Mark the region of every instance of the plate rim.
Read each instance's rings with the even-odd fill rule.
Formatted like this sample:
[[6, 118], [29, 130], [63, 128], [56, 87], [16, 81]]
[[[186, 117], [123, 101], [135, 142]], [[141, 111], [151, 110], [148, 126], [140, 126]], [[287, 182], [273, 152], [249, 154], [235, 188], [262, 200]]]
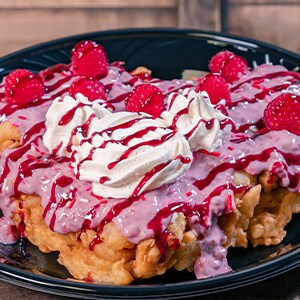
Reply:
[[[104, 285], [88, 283], [72, 280], [58, 278], [47, 275], [41, 275], [25, 270], [8, 265], [4, 263], [0, 263], [0, 280], [20, 286], [43, 292], [64, 296], [71, 296], [86, 299], [101, 299], [99, 296], [104, 297], [103, 299], [125, 299], [129, 296], [132, 299], [145, 299], [145, 295], [149, 299], [176, 299], [178, 296], [187, 298], [217, 293], [234, 289], [272, 278], [300, 266], [300, 247], [267, 261], [262, 264], [258, 263], [248, 269], [239, 270], [200, 280], [191, 280], [183, 282], [162, 284], [118, 286], [112, 285]], [[248, 275], [246, 283], [244, 280], [244, 274]], [[161, 294], [162, 289], [165, 289], [163, 294]], [[112, 290], [117, 293], [112, 295]], [[64, 289], [55, 290], [59, 287]], [[276, 261], [276, 266], [273, 265]], [[205, 286], [202, 286], [204, 282]]]
[[57, 46], [63, 43], [75, 42], [78, 40], [86, 39], [88, 37], [89, 39], [102, 37], [102, 39], [106, 37], [110, 39], [113, 37], [118, 39], [118, 36], [133, 35], [137, 36], [153, 35], [160, 35], [164, 34], [169, 35], [180, 35], [181, 37], [186, 36], [186, 38], [205, 38], [209, 37], [220, 42], [230, 41], [241, 44], [241, 46], [247, 44], [257, 48], [259, 47], [268, 49], [276, 52], [280, 52], [286, 55], [299, 59], [300, 54], [294, 52], [285, 48], [257, 39], [245, 37], [238, 35], [230, 34], [214, 31], [208, 31], [195, 29], [159, 27], [155, 28], [144, 28], [131, 28], [117, 29], [98, 31], [94, 31], [72, 35], [68, 35], [68, 36], [50, 40], [22, 48], [18, 50], [0, 57], [0, 64], [12, 59], [34, 52], [45, 49], [47, 47]]

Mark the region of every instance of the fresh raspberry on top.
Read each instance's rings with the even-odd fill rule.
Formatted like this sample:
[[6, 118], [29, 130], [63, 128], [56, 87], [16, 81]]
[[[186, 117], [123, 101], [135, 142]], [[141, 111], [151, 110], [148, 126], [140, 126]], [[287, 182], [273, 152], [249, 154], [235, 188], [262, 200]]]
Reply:
[[16, 69], [9, 74], [5, 79], [5, 98], [8, 103], [25, 104], [41, 98], [45, 92], [45, 88], [42, 80], [39, 75], [33, 73], [25, 69]]
[[209, 70], [214, 73], [218, 73], [223, 77], [225, 78], [227, 82], [232, 83], [240, 78], [241, 75], [245, 73], [248, 67], [248, 64], [246, 60], [242, 57], [238, 55], [226, 50], [227, 51], [222, 51], [213, 56], [209, 64]]
[[210, 100], [212, 104], [216, 104], [220, 102], [221, 100], [225, 100], [227, 104], [231, 102], [230, 94], [230, 90], [229, 89], [228, 84], [224, 78], [217, 74], [208, 74], [203, 77], [200, 78], [197, 85], [195, 89], [196, 92], [202, 91], [206, 91], [208, 94], [210, 98]]
[[220, 69], [221, 71], [227, 61], [228, 60], [230, 60], [230, 57], [234, 56], [234, 53], [231, 52], [227, 50], [223, 51], [221, 51], [214, 55], [211, 59], [208, 68], [209, 66], [209, 70], [214, 73], [220, 73]]
[[155, 86], [151, 84], [139, 84], [128, 97], [125, 101], [125, 109], [130, 112], [144, 112], [149, 114], [155, 117], [159, 117], [163, 111], [164, 101], [164, 97], [160, 89]]
[[101, 78], [106, 76], [108, 72], [108, 63], [105, 52], [104, 48], [100, 45], [92, 41], [82, 41], [75, 46], [72, 51], [72, 66], [73, 72], [77, 75], [84, 76], [88, 77]]
[[288, 93], [289, 94], [282, 94], [269, 103], [266, 108], [264, 112], [264, 122], [267, 128], [271, 130], [287, 130], [297, 135], [300, 135], [300, 118], [299, 120], [300, 112], [300, 96]]
[[102, 83], [95, 79], [89, 78], [79, 78], [70, 85], [69, 91], [70, 95], [75, 98], [77, 93], [80, 93], [89, 99], [89, 101], [93, 101], [99, 99], [101, 99], [106, 100], [107, 98], [104, 85]]

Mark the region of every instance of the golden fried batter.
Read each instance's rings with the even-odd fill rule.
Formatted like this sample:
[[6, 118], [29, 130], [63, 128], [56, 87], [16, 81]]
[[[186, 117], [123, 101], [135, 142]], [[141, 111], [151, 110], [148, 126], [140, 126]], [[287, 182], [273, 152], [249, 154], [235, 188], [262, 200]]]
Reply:
[[[236, 198], [236, 210], [228, 215], [221, 216], [219, 222], [227, 237], [227, 246], [240, 247], [247, 247], [249, 239], [253, 246], [266, 245], [266, 246], [279, 244], [286, 235], [284, 228], [292, 218], [292, 213], [296, 213], [300, 212], [300, 194], [290, 192], [285, 188], [278, 186], [278, 178], [270, 175], [269, 172], [263, 172], [258, 177], [248, 176], [248, 184], [255, 184], [241, 199]], [[241, 174], [236, 174], [235, 178], [242, 178]]]
[[[89, 246], [96, 234], [96, 230], [88, 230], [82, 233], [69, 233], [64, 235], [51, 231], [43, 219], [42, 214], [43, 210], [40, 203], [40, 197], [35, 195], [24, 195], [19, 199], [15, 199], [17, 204], [22, 203], [14, 214], [13, 219], [17, 225], [21, 222], [20, 211], [24, 214], [25, 230], [25, 236], [43, 252], [59, 251], [59, 262], [67, 268], [74, 278], [96, 282], [104, 284], [112, 284], [123, 285], [128, 284], [135, 279], [142, 278], [147, 278], [162, 274], [168, 269], [174, 266], [178, 269], [190, 268], [193, 264], [199, 253], [199, 249], [197, 245], [195, 236], [191, 237], [191, 232], [185, 232], [186, 224], [185, 218], [182, 213], [178, 214], [177, 218], [169, 225], [168, 230], [171, 234], [168, 241], [172, 245], [172, 239], [177, 238], [181, 244], [177, 250], [172, 247], [168, 248], [162, 262], [160, 262], [162, 256], [156, 244], [154, 239], [145, 240], [136, 245], [125, 239], [119, 232], [114, 223], [108, 223], [104, 228], [101, 238], [103, 242], [97, 245], [93, 251], [89, 250]], [[179, 261], [184, 256], [185, 260]]]
[[21, 134], [17, 127], [12, 125], [8, 122], [5, 122], [0, 124], [0, 152], [7, 148], [14, 148], [18, 147], [20, 142], [21, 136]]
[[[186, 269], [192, 271], [196, 260], [200, 253], [199, 244], [195, 235], [188, 227], [185, 216], [181, 212], [175, 215], [168, 227], [169, 235], [167, 239], [166, 252], [162, 255], [154, 239], [148, 239], [141, 242], [137, 245], [130, 242], [120, 233], [113, 222], [109, 223], [105, 226], [101, 236], [102, 243], [96, 245], [93, 251], [88, 248], [97, 233], [96, 229], [83, 232], [60, 234], [52, 231], [43, 220], [43, 210], [40, 197], [36, 195], [23, 195], [19, 198], [15, 198], [16, 209], [12, 217], [17, 227], [21, 221], [25, 223], [25, 236], [43, 252], [48, 253], [54, 251], [59, 251], [59, 262], [67, 268], [75, 279], [106, 284], [124, 285], [129, 284], [136, 279], [147, 278], [162, 274], [172, 267], [179, 271]], [[249, 240], [253, 246], [262, 245], [271, 245], [280, 243], [286, 234], [284, 228], [290, 220], [293, 213], [300, 212], [300, 194], [292, 193], [285, 188], [279, 187], [277, 177], [272, 176], [267, 172], [263, 172], [258, 176], [252, 176], [244, 172], [235, 172], [234, 177], [234, 185], [249, 186], [248, 190], [235, 195], [236, 208], [232, 213], [219, 217], [219, 223], [227, 238], [226, 247], [247, 247]], [[19, 146], [21, 135], [17, 128], [8, 123], [1, 123], [0, 128], [0, 151]], [[175, 240], [179, 247], [174, 247]]]

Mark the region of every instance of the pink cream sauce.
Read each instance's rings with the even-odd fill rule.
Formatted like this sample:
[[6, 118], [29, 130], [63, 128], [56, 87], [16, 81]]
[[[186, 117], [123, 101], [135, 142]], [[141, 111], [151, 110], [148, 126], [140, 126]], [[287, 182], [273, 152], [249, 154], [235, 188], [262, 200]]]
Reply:
[[[237, 131], [217, 152], [200, 151], [194, 154], [195, 158], [190, 169], [180, 178], [173, 183], [138, 196], [134, 195], [129, 199], [104, 199], [93, 194], [91, 183], [77, 179], [68, 159], [49, 154], [42, 141], [42, 137], [45, 130], [45, 115], [54, 98], [67, 95], [69, 86], [75, 78], [67, 66], [62, 65], [44, 72], [46, 93], [42, 99], [34, 104], [23, 107], [6, 104], [4, 98], [4, 86], [0, 85], [0, 110], [1, 120], [10, 122], [19, 128], [22, 134], [21, 146], [17, 149], [7, 149], [0, 156], [0, 183], [1, 187], [0, 206], [4, 216], [0, 221], [1, 229], [0, 237], [2, 242], [10, 243], [16, 239], [17, 234], [10, 217], [15, 205], [11, 199], [12, 195], [37, 194], [41, 197], [44, 210], [43, 217], [51, 229], [60, 233], [83, 231], [90, 228], [97, 228], [97, 233], [90, 247], [91, 252], [97, 244], [101, 243], [100, 234], [107, 223], [113, 221], [124, 236], [133, 243], [137, 243], [144, 239], [155, 238], [161, 251], [163, 260], [167, 239], [169, 235], [166, 229], [171, 219], [176, 217], [176, 213], [183, 212], [187, 218], [189, 226], [199, 238], [201, 254], [194, 267], [197, 278], [202, 278], [230, 271], [226, 258], [227, 251], [222, 245], [226, 239], [217, 222], [217, 217], [232, 210], [234, 206], [234, 193], [248, 190], [249, 187], [233, 185], [233, 175], [235, 171], [244, 170], [254, 175], [266, 169], [279, 176], [281, 185], [293, 191], [299, 191], [300, 169], [299, 137], [286, 131], [276, 131], [254, 134], [248, 127], [258, 124], [263, 128], [263, 111], [269, 101], [278, 95], [281, 88], [287, 88], [292, 84], [299, 84], [299, 77], [294, 73], [286, 71], [284, 67], [267, 65], [256, 68], [231, 86], [232, 104], [227, 108], [229, 116], [235, 121]], [[101, 80], [107, 89], [108, 99], [116, 111], [124, 110], [124, 99], [140, 81], [125, 71], [121, 65], [116, 63], [111, 65], [107, 76]], [[166, 96], [172, 92], [181, 93], [184, 88], [194, 86], [196, 83], [179, 80], [163, 81], [155, 79], [151, 81], [162, 90]], [[140, 185], [164, 167], [159, 165], [143, 178]], [[66, 120], [60, 120], [63, 124], [73, 117], [71, 111]], [[177, 248], [180, 244], [174, 239], [173, 247]], [[24, 228], [19, 228], [19, 235], [24, 235]], [[102, 177], [102, 183], [109, 179]], [[127, 157], [131, 153], [123, 153]], [[184, 157], [179, 158], [186, 163]], [[139, 137], [144, 133], [138, 132]]]

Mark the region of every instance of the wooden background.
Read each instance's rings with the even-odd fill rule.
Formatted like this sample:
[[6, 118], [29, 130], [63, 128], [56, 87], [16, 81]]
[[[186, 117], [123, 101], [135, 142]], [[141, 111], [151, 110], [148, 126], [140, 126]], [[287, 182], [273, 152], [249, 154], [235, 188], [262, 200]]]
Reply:
[[[121, 28], [136, 27], [168, 27], [191, 28], [219, 31], [250, 37], [270, 42], [300, 53], [300, 40], [299, 36], [300, 22], [300, 0], [0, 0], [0, 56], [33, 44], [65, 36], [92, 31]], [[300, 299], [300, 290], [299, 285], [300, 269], [293, 270], [281, 277], [277, 277], [261, 283], [222, 294], [205, 298], [210, 299], [296, 299]], [[0, 281], [0, 298], [4, 300], [20, 299], [27, 300], [41, 299], [48, 300], [67, 300], [67, 298], [43, 294], [8, 284]]]
[[299, 37], [300, 21], [300, 0], [0, 0], [0, 56], [24, 47], [45, 41], [65, 36], [92, 31], [121, 28], [136, 27], [166, 27], [193, 28], [226, 32], [262, 40], [273, 43], [294, 51], [300, 53], [300, 41]]

